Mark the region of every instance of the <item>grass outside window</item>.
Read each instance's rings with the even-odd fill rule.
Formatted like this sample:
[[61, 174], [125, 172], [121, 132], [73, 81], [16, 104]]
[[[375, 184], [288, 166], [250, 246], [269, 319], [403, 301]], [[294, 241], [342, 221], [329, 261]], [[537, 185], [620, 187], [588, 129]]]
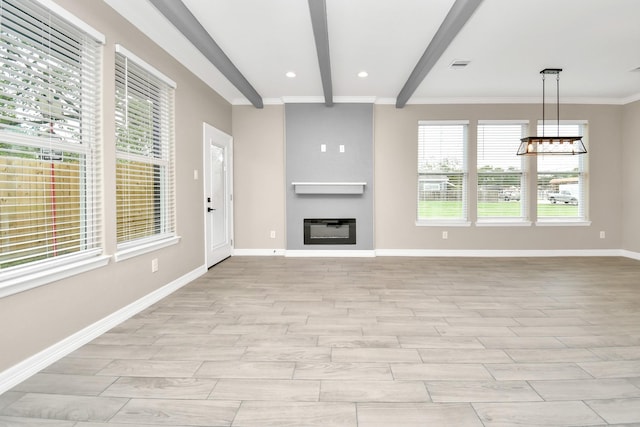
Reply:
[[[453, 219], [454, 217], [446, 214], [453, 212], [460, 212], [462, 205], [462, 201], [419, 201], [418, 210], [418, 220], [445, 219]], [[518, 216], [521, 210], [521, 201], [498, 201], [496, 202], [478, 202], [478, 217], [493, 217], [495, 218]], [[578, 205], [553, 204], [545, 203], [538, 202], [538, 213], [545, 217], [575, 217], [578, 213]]]

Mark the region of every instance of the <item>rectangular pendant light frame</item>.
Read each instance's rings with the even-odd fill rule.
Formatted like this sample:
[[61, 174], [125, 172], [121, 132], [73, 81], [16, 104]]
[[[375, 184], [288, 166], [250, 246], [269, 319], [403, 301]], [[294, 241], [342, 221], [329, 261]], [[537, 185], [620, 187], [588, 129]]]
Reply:
[[558, 128], [560, 120], [559, 115], [559, 73], [563, 70], [560, 68], [547, 68], [540, 71], [542, 75], [543, 89], [543, 97], [542, 101], [543, 113], [543, 136], [530, 136], [521, 139], [521, 143], [516, 154], [533, 156], [534, 155], [576, 155], [588, 153], [581, 136], [544, 136], [545, 100], [545, 75], [556, 75], [557, 85], [556, 95]]

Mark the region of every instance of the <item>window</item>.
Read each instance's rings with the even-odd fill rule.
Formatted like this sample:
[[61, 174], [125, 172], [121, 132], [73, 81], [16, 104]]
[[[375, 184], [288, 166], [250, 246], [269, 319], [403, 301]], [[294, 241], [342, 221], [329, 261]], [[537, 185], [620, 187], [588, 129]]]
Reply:
[[42, 271], [52, 272], [90, 258], [96, 259], [102, 253], [101, 184], [100, 180], [101, 148], [99, 142], [99, 123], [100, 69], [102, 36], [61, 9], [52, 11], [35, 2], [27, 0], [2, 0], [0, 5], [0, 280], [7, 286], [17, 280], [32, 280], [30, 275]]
[[[537, 216], [539, 221], [565, 222], [570, 221], [583, 221], [587, 219], [587, 198], [586, 200], [588, 154], [581, 155], [537, 155]], [[556, 124], [544, 126], [547, 133], [551, 128], [560, 135], [571, 136], [585, 136], [585, 123], [561, 123], [558, 130]], [[542, 135], [542, 125], [538, 124], [538, 135]]]
[[467, 174], [466, 147], [468, 122], [432, 122], [427, 121], [419, 123], [418, 142], [418, 186], [417, 217], [418, 221], [443, 221], [464, 222], [467, 218], [466, 198]]
[[122, 47], [117, 45], [116, 60], [116, 185], [117, 235], [118, 250], [142, 246], [154, 241], [175, 237], [174, 204], [173, 151], [173, 95], [175, 84], [156, 70]]
[[527, 187], [524, 182], [523, 165], [524, 159], [520, 156], [516, 156], [515, 152], [527, 128], [526, 122], [498, 122], [480, 121], [477, 130], [477, 168], [478, 173], [477, 204], [478, 222], [496, 220], [524, 221], [526, 217], [526, 196], [525, 191]]

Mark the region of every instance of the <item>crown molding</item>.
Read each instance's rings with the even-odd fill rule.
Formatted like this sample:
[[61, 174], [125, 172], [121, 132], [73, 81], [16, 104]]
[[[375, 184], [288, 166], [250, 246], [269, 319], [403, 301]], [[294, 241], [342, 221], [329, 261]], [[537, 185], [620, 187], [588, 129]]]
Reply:
[[[446, 105], [455, 104], [459, 105], [466, 104], [541, 104], [540, 97], [442, 97], [440, 98], [416, 98], [408, 101], [406, 105]], [[560, 104], [599, 105], [626, 105], [640, 100], [640, 93], [624, 98], [591, 98], [569, 97], [560, 100]], [[333, 96], [334, 103], [369, 103], [379, 105], [395, 105], [397, 99], [386, 97], [364, 96]], [[325, 103], [324, 97], [320, 96], [286, 96], [279, 98], [264, 98], [263, 100], [265, 105], [276, 105], [304, 103]], [[231, 105], [252, 105], [246, 98], [235, 98]]]
[[[280, 98], [282, 103], [286, 104], [291, 103], [325, 103], [325, 98], [322, 96], [285, 96]], [[335, 102], [335, 96], [334, 99]]]
[[[468, 97], [443, 97], [441, 98], [417, 98], [410, 100], [407, 104], [416, 105], [431, 104], [429, 105], [438, 104], [541, 104], [540, 97]], [[568, 97], [560, 100], [560, 104], [580, 104], [609, 105], [623, 105], [627, 103], [625, 99], [617, 98], [592, 98]]]
[[636, 94], [631, 96], [623, 99], [623, 100], [622, 104], [624, 105], [632, 103], [638, 101], [640, 101], [640, 93], [638, 93]]
[[[262, 102], [266, 105], [275, 105], [309, 103], [313, 104], [316, 103], [325, 103], [324, 97], [320, 96], [286, 96], [279, 98], [264, 98]], [[372, 104], [376, 103], [377, 99], [375, 96], [333, 96], [333, 103], [359, 103]], [[237, 98], [233, 100], [232, 105], [252, 105], [249, 101], [243, 98]]]

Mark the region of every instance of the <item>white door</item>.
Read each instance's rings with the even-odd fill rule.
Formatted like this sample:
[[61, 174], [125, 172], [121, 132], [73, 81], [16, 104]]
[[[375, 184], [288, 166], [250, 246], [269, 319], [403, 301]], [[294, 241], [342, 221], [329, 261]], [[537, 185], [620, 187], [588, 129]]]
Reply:
[[204, 122], [204, 170], [205, 224], [206, 266], [210, 267], [232, 255], [233, 236], [232, 183], [232, 137]]

